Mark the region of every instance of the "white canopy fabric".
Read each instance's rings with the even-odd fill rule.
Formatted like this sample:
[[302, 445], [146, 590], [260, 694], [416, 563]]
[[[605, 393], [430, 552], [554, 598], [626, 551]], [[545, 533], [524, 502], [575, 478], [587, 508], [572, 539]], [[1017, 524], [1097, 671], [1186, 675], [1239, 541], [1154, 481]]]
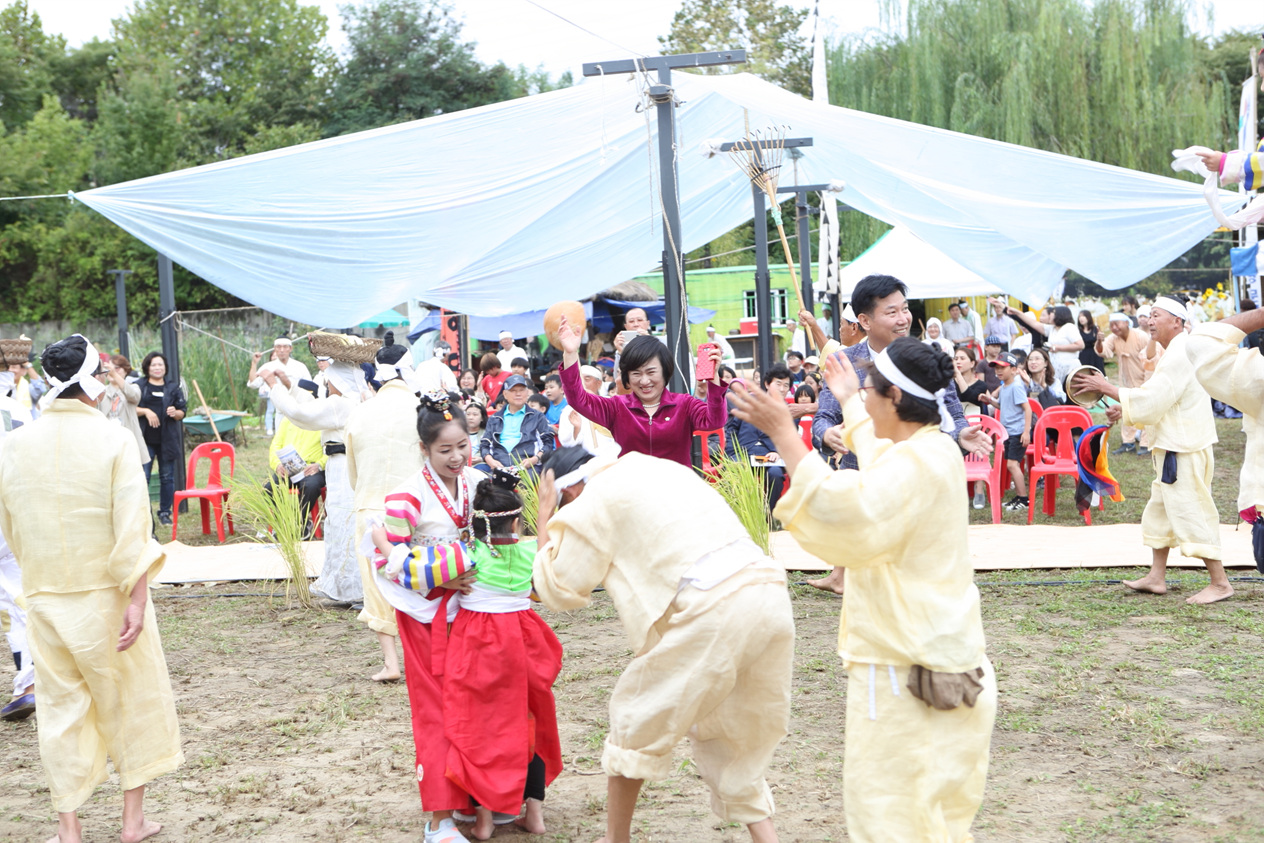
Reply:
[[[291, 319], [326, 326], [352, 325], [412, 297], [465, 313], [492, 316], [543, 308], [560, 299], [579, 299], [650, 269], [660, 261], [662, 245], [654, 110], [637, 113], [646, 80], [638, 76], [598, 78], [568, 89], [86, 191], [74, 196], [187, 269], [244, 300]], [[738, 140], [749, 126], [788, 125], [791, 135], [815, 138], [798, 167], [803, 183], [844, 180], [843, 202], [908, 230], [967, 268], [1024, 301], [1043, 301], [1069, 267], [1110, 289], [1125, 287], [1169, 263], [1217, 227], [1198, 185], [811, 102], [749, 75], [702, 76], [679, 72], [672, 76], [680, 106], [678, 156], [684, 249], [696, 249], [752, 217], [750, 184], [724, 155], [708, 160], [698, 152], [704, 138]], [[1239, 193], [1218, 194], [1226, 212], [1243, 204]]]
[[840, 271], [840, 301], [848, 302], [857, 283], [866, 276], [876, 274], [893, 276], [908, 284], [910, 299], [923, 299], [997, 294], [1002, 291], [1000, 287], [961, 265], [923, 241], [905, 227], [897, 226], [884, 234], [868, 249]]

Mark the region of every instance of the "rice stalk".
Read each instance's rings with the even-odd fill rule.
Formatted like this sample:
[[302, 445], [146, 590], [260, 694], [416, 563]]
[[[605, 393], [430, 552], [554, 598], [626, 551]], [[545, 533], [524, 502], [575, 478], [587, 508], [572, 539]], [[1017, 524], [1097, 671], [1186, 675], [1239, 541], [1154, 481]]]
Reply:
[[283, 560], [287, 572], [285, 594], [286, 603], [296, 602], [305, 610], [314, 606], [302, 544], [305, 523], [301, 511], [299, 495], [291, 493], [288, 485], [275, 481], [269, 488], [246, 471], [239, 471], [228, 483], [234, 512], [246, 514], [244, 534], [261, 543], [275, 547]]
[[772, 516], [768, 506], [763, 472], [751, 464], [748, 455], [740, 446], [736, 446], [734, 459], [722, 454], [712, 461], [719, 473], [713, 486], [727, 502], [749, 534], [752, 541], [767, 554], [771, 555], [770, 537]]
[[523, 507], [521, 516], [524, 536], [535, 536], [538, 514], [538, 495], [539, 477], [534, 475], [530, 472], [524, 471], [519, 474], [520, 481], [517, 490], [522, 502]]

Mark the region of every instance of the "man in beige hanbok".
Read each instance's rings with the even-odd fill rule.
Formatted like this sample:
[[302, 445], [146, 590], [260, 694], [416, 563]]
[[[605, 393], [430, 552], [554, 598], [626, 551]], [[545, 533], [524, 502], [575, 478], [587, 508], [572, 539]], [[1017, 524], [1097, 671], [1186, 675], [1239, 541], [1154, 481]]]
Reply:
[[319, 431], [327, 458], [325, 473], [327, 489], [322, 529], [324, 537], [324, 563], [321, 572], [312, 589], [336, 602], [353, 603], [364, 599], [355, 546], [353, 491], [347, 475], [344, 438], [344, 429], [353, 409], [359, 406], [367, 387], [362, 370], [356, 364], [335, 360], [326, 371], [326, 397], [309, 400], [310, 396], [282, 370], [264, 369], [260, 375], [277, 410], [301, 430]]
[[143, 816], [144, 785], [183, 762], [173, 696], [148, 587], [164, 563], [164, 552], [151, 535], [148, 491], [138, 464], [135, 437], [105, 418], [94, 406], [103, 388], [92, 376], [100, 362], [96, 350], [78, 335], [46, 348], [42, 360], [54, 396], [40, 420], [8, 435], [0, 456], [0, 526], [19, 563], [35, 665], [40, 753], [59, 820], [58, 839], [65, 843], [82, 839], [77, 810], [107, 777], [107, 757], [113, 760], [124, 794], [122, 840], [132, 843], [157, 833], [161, 827]]
[[1151, 571], [1142, 579], [1123, 583], [1132, 590], [1166, 594], [1166, 564], [1171, 547], [1178, 547], [1184, 556], [1203, 560], [1211, 581], [1205, 589], [1187, 599], [1188, 603], [1203, 604], [1225, 599], [1234, 593], [1222, 565], [1219, 517], [1210, 489], [1214, 470], [1213, 446], [1218, 440], [1210, 398], [1199, 382], [1187, 351], [1188, 338], [1185, 328], [1190, 316], [1183, 300], [1162, 296], [1151, 305], [1151, 334], [1164, 349], [1151, 378], [1139, 387], [1118, 389], [1097, 372], [1080, 373], [1073, 384], [1073, 390], [1090, 389], [1120, 401], [1106, 410], [1109, 421], [1152, 428], [1150, 448], [1156, 475], [1141, 523], [1143, 543], [1153, 551]]
[[418, 398], [411, 382], [411, 357], [406, 353], [396, 356], [402, 346], [391, 345], [379, 349], [377, 379], [382, 385], [374, 397], [353, 410], [344, 430], [344, 440], [347, 450], [347, 473], [354, 491], [356, 549], [364, 596], [364, 608], [358, 617], [378, 635], [385, 663], [383, 671], [372, 678], [380, 681], [398, 679], [400, 675], [394, 640], [398, 637], [395, 610], [385, 599], [376, 584], [376, 571], [360, 547], [371, 521], [385, 516], [385, 496], [422, 470], [423, 462], [417, 428]]
[[1188, 339], [1187, 352], [1198, 380], [1210, 395], [1241, 411], [1246, 440], [1237, 506], [1243, 517], [1256, 519], [1254, 530], [1264, 530], [1260, 519], [1264, 518], [1264, 357], [1257, 348], [1239, 347], [1248, 333], [1264, 328], [1264, 307], [1229, 317], [1219, 322], [1198, 325]]
[[[712, 810], [725, 821], [746, 824], [755, 842], [775, 841], [773, 797], [765, 779], [774, 751], [788, 731], [794, 627], [783, 567], [769, 559], [753, 542], [724, 499], [689, 467], [634, 452], [610, 462], [574, 446], [558, 450], [550, 459], [540, 483], [539, 548], [535, 561], [534, 586], [543, 604], [557, 611], [587, 606], [594, 588], [603, 584], [617, 609], [634, 656], [614, 687], [602, 765], [609, 778], [607, 843], [627, 843], [637, 796], [644, 779], [663, 780], [671, 774], [673, 749], [687, 734], [699, 772], [710, 789]], [[560, 492], [564, 507], [551, 514]]]

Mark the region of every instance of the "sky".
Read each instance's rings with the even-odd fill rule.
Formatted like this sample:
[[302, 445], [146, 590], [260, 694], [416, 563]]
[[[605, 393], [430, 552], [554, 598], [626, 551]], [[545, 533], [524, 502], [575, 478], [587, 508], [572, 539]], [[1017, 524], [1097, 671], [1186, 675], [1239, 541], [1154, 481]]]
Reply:
[[[476, 55], [487, 64], [502, 61], [511, 66], [542, 67], [555, 77], [568, 69], [579, 79], [581, 63], [660, 53], [657, 37], [668, 34], [679, 0], [447, 0], [463, 22], [464, 40], [477, 42]], [[73, 47], [96, 37], [109, 38], [112, 19], [130, 10], [133, 0], [28, 0], [30, 8], [40, 15], [46, 32], [63, 34]], [[822, 18], [831, 35], [859, 34], [882, 27], [879, 0], [819, 0]], [[1196, 0], [1199, 8], [1209, 11], [1215, 28], [1206, 23], [1207, 14], [1199, 15], [1198, 24], [1205, 35], [1236, 28], [1264, 30], [1264, 0]], [[337, 7], [347, 0], [304, 0], [303, 5], [318, 5], [330, 21], [329, 44], [340, 52], [346, 44]], [[813, 0], [786, 0], [791, 5], [806, 7]]]

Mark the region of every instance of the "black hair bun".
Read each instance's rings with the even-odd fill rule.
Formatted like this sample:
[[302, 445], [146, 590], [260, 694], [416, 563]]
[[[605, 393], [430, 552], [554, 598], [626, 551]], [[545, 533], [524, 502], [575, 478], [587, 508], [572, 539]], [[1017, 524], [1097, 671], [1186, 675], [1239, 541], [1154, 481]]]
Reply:
[[394, 343], [394, 333], [388, 330], [384, 335], [382, 347], [376, 352], [375, 359], [378, 363], [386, 365], [393, 365], [399, 362], [404, 356], [408, 350], [404, 345]]
[[75, 335], [46, 346], [41, 355], [41, 365], [45, 372], [63, 381], [73, 378], [83, 365], [87, 354], [88, 342], [81, 336]]

